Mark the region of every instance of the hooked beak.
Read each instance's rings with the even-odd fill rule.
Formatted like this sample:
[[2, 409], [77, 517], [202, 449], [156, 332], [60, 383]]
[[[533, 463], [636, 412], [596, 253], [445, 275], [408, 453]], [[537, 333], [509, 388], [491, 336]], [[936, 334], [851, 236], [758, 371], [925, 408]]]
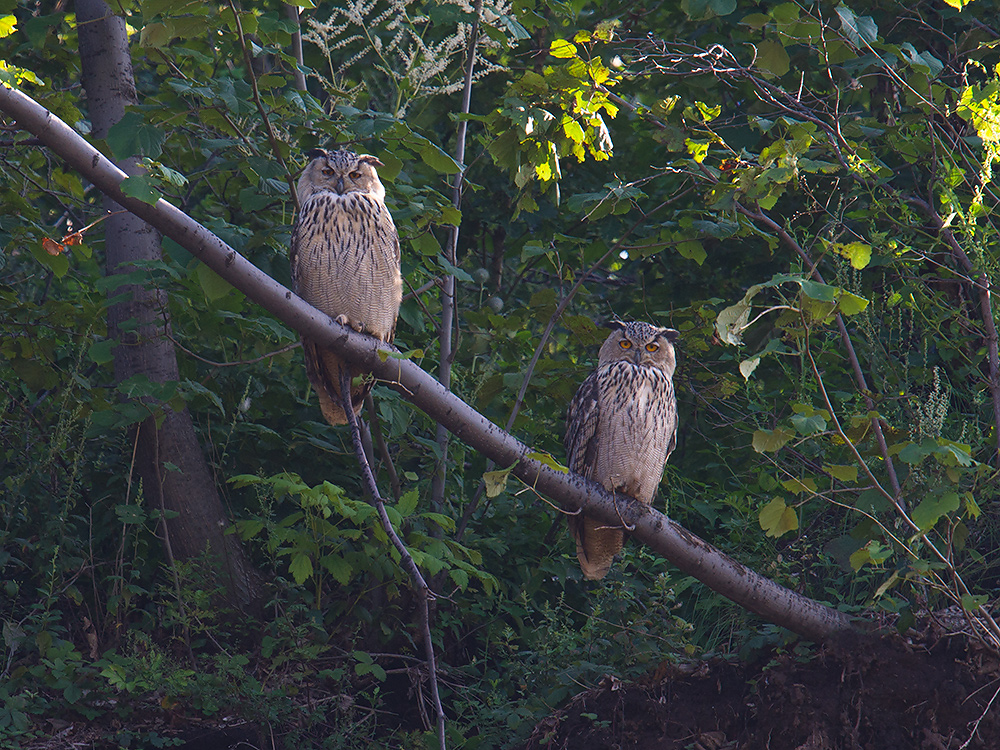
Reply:
[[344, 181], [343, 177], [339, 177], [335, 185], [336, 190], [339, 195], [343, 195], [344, 191]]

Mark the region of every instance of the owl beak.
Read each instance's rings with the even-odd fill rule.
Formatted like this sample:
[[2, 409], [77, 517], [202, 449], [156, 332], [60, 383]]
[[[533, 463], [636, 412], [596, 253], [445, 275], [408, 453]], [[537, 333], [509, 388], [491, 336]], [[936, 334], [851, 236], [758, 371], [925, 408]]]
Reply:
[[335, 185], [336, 190], [339, 195], [343, 195], [344, 191], [344, 181], [343, 177], [339, 177]]

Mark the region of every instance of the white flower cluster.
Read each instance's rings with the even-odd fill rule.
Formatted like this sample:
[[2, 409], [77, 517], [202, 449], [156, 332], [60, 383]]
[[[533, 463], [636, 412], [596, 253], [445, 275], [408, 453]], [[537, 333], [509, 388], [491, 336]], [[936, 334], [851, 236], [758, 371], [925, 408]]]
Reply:
[[[461, 20], [451, 23], [435, 23], [428, 14], [410, 14], [416, 4], [410, 0], [348, 0], [344, 7], [336, 8], [324, 23], [310, 18], [303, 39], [318, 47], [329, 61], [330, 79], [323, 84], [341, 103], [353, 101], [360, 92], [374, 83], [358, 71], [377, 71], [384, 79], [381, 83], [394, 91], [394, 100], [381, 103], [393, 114], [401, 117], [416, 99], [437, 94], [450, 94], [462, 89], [464, 78], [463, 64], [472, 26], [468, 19], [476, 11], [470, 0], [441, 0], [437, 4], [443, 18], [453, 17]], [[510, 36], [503, 18], [511, 13], [510, 0], [483, 0], [479, 21]], [[503, 67], [483, 56], [484, 50], [497, 50], [502, 45], [482, 32], [478, 36], [474, 81]]]

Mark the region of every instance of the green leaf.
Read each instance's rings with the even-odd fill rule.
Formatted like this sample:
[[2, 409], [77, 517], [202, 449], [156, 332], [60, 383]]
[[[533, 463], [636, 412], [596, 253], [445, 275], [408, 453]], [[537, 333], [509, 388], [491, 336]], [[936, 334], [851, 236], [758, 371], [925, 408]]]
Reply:
[[422, 161], [436, 171], [443, 174], [454, 174], [462, 171], [462, 168], [454, 159], [433, 143], [427, 142], [420, 150], [420, 156]]
[[806, 436], [816, 434], [824, 431], [827, 427], [827, 420], [819, 413], [815, 413], [809, 416], [802, 414], [795, 414], [791, 416], [791, 421], [797, 432], [801, 435]]
[[758, 68], [776, 77], [782, 76], [790, 70], [790, 59], [784, 47], [780, 42], [772, 40], [765, 40], [757, 43], [757, 54], [755, 63]]
[[133, 110], [125, 113], [119, 121], [109, 129], [106, 140], [114, 155], [118, 159], [123, 159], [139, 154], [153, 158], [158, 157], [162, 151], [162, 146], [165, 140], [165, 134], [157, 127], [146, 122], [142, 114]]
[[868, 300], [852, 293], [843, 291], [838, 299], [838, 308], [844, 315], [851, 316], [859, 313], [865, 310], [869, 304]]
[[399, 501], [395, 506], [401, 517], [405, 518], [411, 515], [415, 511], [418, 504], [419, 492], [415, 489], [406, 492], [401, 496]]
[[0, 17], [0, 38], [4, 38], [11, 35], [15, 31], [17, 23], [16, 17], [12, 14], [8, 14]]
[[554, 57], [562, 59], [574, 58], [577, 54], [577, 47], [570, 41], [563, 39], [558, 39], [551, 42], [549, 53]]
[[956, 492], [946, 492], [938, 496], [927, 496], [911, 513], [911, 520], [923, 531], [928, 531], [934, 527], [942, 516], [957, 510], [960, 506], [961, 498]]
[[120, 184], [120, 189], [124, 195], [152, 205], [160, 199], [161, 195], [152, 185], [147, 177], [143, 175], [126, 177]]
[[110, 340], [96, 342], [89, 347], [88, 354], [92, 361], [98, 364], [104, 364], [113, 361], [113, 350], [117, 342]]
[[507, 481], [513, 467], [510, 468], [490, 471], [484, 473], [483, 478], [485, 485], [487, 497], [493, 498], [496, 497], [505, 489]]
[[846, 482], [856, 482], [858, 474], [858, 467], [854, 465], [835, 465], [825, 464], [822, 469], [835, 479]]
[[782, 498], [776, 497], [760, 511], [759, 518], [760, 527], [765, 531], [767, 536], [777, 538], [798, 528], [798, 519], [794, 508], [788, 506]]
[[313, 564], [309, 555], [305, 553], [298, 553], [293, 556], [289, 566], [289, 570], [297, 584], [301, 585], [309, 578], [313, 575]]
[[756, 430], [753, 435], [752, 444], [755, 451], [759, 453], [770, 452], [776, 452], [793, 438], [793, 434], [782, 427], [772, 430]]
[[806, 477], [802, 479], [794, 478], [786, 480], [781, 483], [784, 488], [788, 491], [795, 494], [810, 493], [815, 493], [817, 489], [817, 485], [814, 479]]
[[739, 365], [739, 371], [748, 382], [753, 373], [757, 368], [761, 360], [761, 356], [755, 356], [755, 357], [742, 361]]
[[197, 279], [208, 301], [213, 302], [224, 297], [233, 291], [233, 287], [204, 263], [199, 263], [196, 268], [195, 273]]
[[702, 265], [707, 257], [707, 254], [701, 242], [697, 240], [688, 240], [678, 244], [677, 247], [678, 252], [682, 257], [693, 260], [699, 265]]
[[861, 242], [854, 242], [847, 244], [831, 243], [830, 248], [836, 253], [849, 260], [853, 268], [860, 270], [868, 266], [872, 256], [872, 249], [871, 245]]

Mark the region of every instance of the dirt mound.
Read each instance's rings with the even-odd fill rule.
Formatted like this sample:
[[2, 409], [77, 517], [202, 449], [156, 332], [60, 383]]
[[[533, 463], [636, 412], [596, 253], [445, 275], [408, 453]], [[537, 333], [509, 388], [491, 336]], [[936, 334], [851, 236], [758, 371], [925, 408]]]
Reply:
[[729, 750], [942, 750], [953, 748], [1000, 748], [1000, 700], [993, 702], [1000, 690], [998, 658], [961, 637], [916, 645], [897, 638], [846, 642], [816, 651], [808, 658], [780, 655], [756, 667], [717, 661], [680, 666], [665, 666], [639, 683], [626, 684], [608, 676], [599, 687], [576, 696], [570, 705], [541, 721], [524, 750], [625, 750], [631, 748], [646, 750]]

